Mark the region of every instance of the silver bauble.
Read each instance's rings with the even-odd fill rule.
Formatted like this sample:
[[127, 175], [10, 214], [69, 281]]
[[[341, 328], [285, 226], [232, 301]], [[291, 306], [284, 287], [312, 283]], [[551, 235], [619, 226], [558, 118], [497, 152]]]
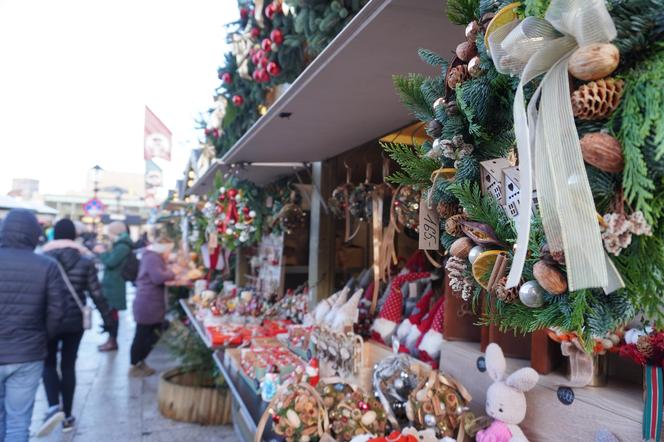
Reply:
[[528, 307], [532, 308], [536, 308], [541, 307], [544, 303], [544, 289], [540, 285], [540, 284], [533, 280], [525, 283], [520, 287], [519, 292], [519, 298], [522, 303]]
[[468, 257], [469, 262], [472, 264], [480, 254], [484, 252], [486, 250], [481, 246], [474, 246], [470, 251]]
[[435, 416], [431, 414], [428, 414], [424, 416], [424, 420], [425, 426], [431, 428], [436, 426], [437, 422], [436, 423], [436, 418]]
[[398, 378], [394, 380], [394, 386], [396, 390], [401, 390], [404, 386], [404, 380], [400, 378]]

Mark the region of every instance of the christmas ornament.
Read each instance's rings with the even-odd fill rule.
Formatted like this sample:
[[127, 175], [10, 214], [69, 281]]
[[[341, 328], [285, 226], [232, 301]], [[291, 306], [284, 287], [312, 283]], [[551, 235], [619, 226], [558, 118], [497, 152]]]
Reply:
[[583, 46], [574, 51], [569, 60], [568, 70], [571, 75], [581, 80], [587, 81], [592, 80], [598, 80], [608, 76], [617, 68], [620, 60], [620, 56], [618, 48], [614, 45], [610, 43], [596, 43]]
[[474, 246], [470, 251], [468, 255], [468, 261], [472, 264], [474, 263], [477, 258], [478, 257], [485, 251], [484, 247], [480, 246]]
[[268, 38], [266, 38], [262, 40], [261, 45], [261, 49], [266, 53], [270, 52], [272, 48], [272, 41]]
[[449, 116], [453, 116], [457, 114], [458, 114], [458, 108], [457, 103], [455, 100], [451, 100], [447, 102], [446, 102], [445, 106], [446, 114]]
[[498, 299], [506, 303], [513, 303], [519, 298], [518, 292], [516, 288], [506, 289], [506, 277], [502, 277], [494, 286], [494, 291]]
[[521, 285], [519, 289], [519, 298], [522, 303], [528, 307], [533, 308], [537, 308], [541, 307], [544, 303], [544, 291], [542, 287], [535, 281], [529, 281]]
[[398, 188], [393, 201], [394, 210], [398, 223], [408, 229], [417, 230], [419, 222], [419, 205], [421, 197], [421, 191], [418, 189], [412, 186], [405, 185]]
[[233, 95], [232, 100], [233, 104], [238, 107], [243, 105], [244, 101], [244, 99], [242, 96], [238, 95]]
[[453, 257], [459, 258], [465, 261], [468, 257], [471, 250], [475, 245], [471, 239], [466, 237], [462, 237], [454, 241], [450, 247], [449, 252]]
[[608, 134], [600, 132], [588, 133], [581, 138], [580, 143], [583, 158], [585, 162], [605, 172], [614, 173], [621, 173], [624, 167], [624, 160], [621, 146], [618, 140], [612, 136]]
[[316, 387], [320, 381], [319, 366], [319, 362], [317, 358], [312, 358], [305, 369], [305, 374], [307, 377], [307, 381], [311, 386]]
[[357, 390], [346, 394], [329, 412], [330, 423], [330, 427], [334, 440], [348, 442], [356, 435], [369, 433], [381, 436], [385, 434], [387, 420], [385, 410], [381, 403], [375, 398], [366, 396], [361, 391]]
[[465, 29], [465, 35], [467, 40], [470, 41], [475, 41], [478, 33], [479, 33], [480, 29], [479, 23], [474, 20], [468, 24]]
[[281, 68], [277, 62], [269, 62], [267, 66], [267, 72], [270, 76], [275, 77], [280, 75], [281, 73]]
[[339, 218], [343, 218], [345, 214], [345, 211], [348, 206], [349, 202], [349, 196], [352, 191], [356, 187], [352, 184], [348, 182], [338, 186], [338, 187], [334, 189], [331, 196], [328, 200], [328, 204], [333, 215]]
[[435, 139], [439, 137], [441, 137], [440, 136], [442, 132], [442, 127], [441, 123], [437, 120], [436, 119], [432, 119], [427, 123], [426, 128], [426, 134]]
[[564, 294], [567, 290], [567, 281], [565, 275], [555, 266], [540, 260], [533, 266], [533, 275], [542, 288], [551, 294], [558, 295]]
[[351, 215], [360, 221], [368, 221], [371, 217], [372, 212], [371, 207], [371, 193], [374, 187], [371, 183], [365, 182], [355, 187], [349, 195], [349, 208]]
[[445, 231], [450, 235], [454, 236], [459, 237], [463, 236], [463, 231], [461, 225], [462, 221], [466, 220], [467, 216], [464, 214], [458, 214], [450, 217], [446, 220], [445, 225]]
[[481, 61], [479, 56], [475, 56], [469, 60], [468, 65], [468, 72], [471, 77], [475, 78], [481, 75], [482, 74]]
[[505, 252], [498, 250], [488, 250], [483, 252], [475, 258], [472, 264], [472, 273], [474, 278], [481, 287], [488, 290], [493, 288], [488, 286], [491, 281], [491, 276], [497, 264], [500, 255], [504, 256]]
[[374, 367], [373, 376], [373, 389], [383, 407], [386, 411], [387, 419], [391, 424], [393, 428], [400, 428], [408, 423], [407, 418], [401, 411], [405, 411], [405, 406], [412, 391], [419, 383], [417, 375], [411, 368], [410, 362], [406, 356], [402, 355], [398, 355], [383, 359]]
[[260, 36], [261, 32], [259, 28], [257, 27], [252, 27], [250, 31], [250, 35], [253, 39], [257, 39]]
[[221, 74], [220, 78], [224, 84], [230, 84], [232, 81], [232, 76], [229, 72], [225, 72]]
[[447, 75], [447, 84], [451, 89], [455, 89], [457, 85], [459, 85], [465, 81], [469, 77], [466, 65], [460, 64], [451, 68]]
[[472, 297], [474, 286], [473, 281], [466, 275], [468, 268], [467, 261], [463, 258], [452, 256], [447, 261], [445, 267], [448, 275], [450, 288], [465, 301], [467, 301]]
[[249, 10], [246, 8], [240, 8], [239, 13], [240, 11], [240, 16], [242, 20], [246, 20], [248, 18], [249, 14]]
[[611, 115], [620, 103], [623, 92], [624, 84], [623, 80], [617, 80], [611, 77], [594, 81], [581, 86], [573, 92], [571, 100], [574, 116], [583, 120], [598, 120], [606, 118]]
[[256, 440], [261, 440], [263, 431], [269, 417], [272, 417], [273, 431], [278, 435], [284, 437], [286, 441], [293, 442], [307, 440], [307, 438], [321, 438], [329, 429], [329, 420], [322, 399], [316, 390], [308, 384], [301, 383], [299, 384], [290, 384], [279, 391], [262, 417], [258, 425]]
[[284, 205], [274, 221], [279, 221], [283, 230], [289, 234], [291, 234], [303, 227], [306, 220], [306, 215], [299, 205], [298, 205], [292, 201]]
[[277, 28], [271, 31], [270, 36], [271, 41], [278, 45], [282, 44], [284, 40], [283, 34], [281, 30]]
[[459, 213], [460, 213], [460, 206], [456, 203], [449, 203], [441, 201], [437, 204], [436, 209], [439, 215], [443, 220]]
[[459, 44], [456, 48], [455, 52], [458, 58], [464, 62], [468, 62], [469, 60], [477, 55], [477, 48], [474, 42], [468, 41]]
[[446, 101], [444, 97], [439, 97], [434, 101], [433, 106], [432, 105], [434, 111], [435, 111], [437, 107], [444, 106], [445, 106]]

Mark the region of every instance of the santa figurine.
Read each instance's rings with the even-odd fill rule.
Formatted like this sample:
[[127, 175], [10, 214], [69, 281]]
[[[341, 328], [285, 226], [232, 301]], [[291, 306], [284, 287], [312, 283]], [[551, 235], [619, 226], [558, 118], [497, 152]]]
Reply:
[[309, 362], [305, 369], [305, 374], [307, 377], [308, 382], [311, 386], [316, 387], [320, 380], [319, 367], [319, 362], [317, 358], [312, 358]]

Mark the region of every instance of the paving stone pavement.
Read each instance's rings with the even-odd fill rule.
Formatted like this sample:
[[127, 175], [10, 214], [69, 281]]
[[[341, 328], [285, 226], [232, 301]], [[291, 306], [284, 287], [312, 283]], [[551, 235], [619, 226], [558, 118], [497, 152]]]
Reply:
[[[78, 420], [74, 431], [64, 434], [58, 426], [50, 436], [42, 438], [31, 438], [31, 442], [206, 442], [233, 442], [239, 440], [231, 426], [217, 426], [209, 427], [173, 421], [161, 416], [157, 406], [158, 374], [141, 380], [128, 377], [129, 363], [129, 350], [135, 327], [130, 310], [121, 313], [119, 341], [119, 351], [105, 354], [97, 351], [97, 346], [105, 341], [106, 336], [98, 333], [99, 316], [95, 312], [95, 325], [85, 333], [78, 355], [77, 366], [77, 385], [72, 413]], [[161, 372], [178, 365], [176, 360], [162, 346], [157, 346], [147, 360], [149, 365]], [[41, 384], [36, 399], [31, 430], [36, 431], [48, 406], [43, 388]]]

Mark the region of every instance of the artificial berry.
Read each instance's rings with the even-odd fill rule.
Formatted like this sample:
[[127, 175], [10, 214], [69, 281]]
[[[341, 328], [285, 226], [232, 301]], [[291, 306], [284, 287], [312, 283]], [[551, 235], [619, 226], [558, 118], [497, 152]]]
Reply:
[[240, 16], [243, 20], [248, 18], [249, 14], [249, 10], [246, 8], [240, 8]]
[[232, 75], [228, 72], [224, 72], [221, 76], [222, 83], [229, 84], [232, 82]]
[[264, 52], [268, 52], [270, 51], [272, 46], [272, 42], [270, 39], [266, 38], [264, 39], [263, 39], [261, 43], [261, 47]]
[[270, 75], [274, 77], [280, 75], [281, 71], [281, 69], [277, 62], [270, 62], [267, 66], [267, 71]]
[[250, 31], [250, 35], [253, 39], [257, 39], [260, 35], [260, 29], [256, 27], [252, 27]]
[[238, 193], [237, 189], [233, 188], [232, 188], [228, 190], [227, 193], [230, 198], [235, 198], [235, 197]]
[[244, 102], [244, 98], [242, 96], [238, 95], [234, 95], [232, 98], [232, 101], [234, 105], [239, 107], [240, 105], [241, 107]]

